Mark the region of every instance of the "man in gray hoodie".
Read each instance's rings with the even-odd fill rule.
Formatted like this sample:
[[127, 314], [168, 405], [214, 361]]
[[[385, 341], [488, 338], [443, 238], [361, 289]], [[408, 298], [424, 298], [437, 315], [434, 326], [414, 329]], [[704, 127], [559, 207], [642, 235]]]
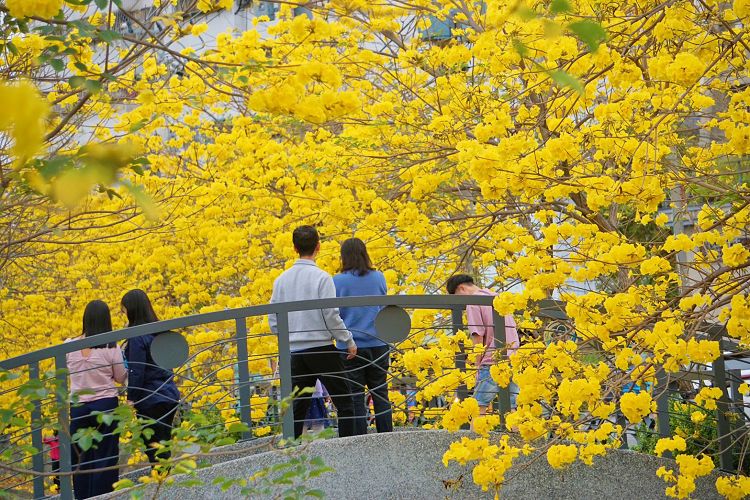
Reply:
[[[338, 308], [317, 310], [289, 312], [289, 336], [291, 355], [292, 384], [296, 389], [313, 388], [318, 378], [325, 385], [337, 410], [338, 417], [339, 437], [355, 435], [353, 399], [342, 359], [344, 354], [332, 343], [334, 339], [347, 344], [347, 359], [353, 359], [357, 352], [357, 347], [339, 314]], [[300, 226], [293, 231], [293, 243], [299, 257], [292, 267], [282, 273], [274, 282], [271, 303], [336, 297], [335, 287], [331, 276], [316, 265], [315, 261], [320, 249], [320, 240], [317, 230], [311, 226]], [[294, 399], [295, 438], [301, 436], [307, 411], [311, 403], [310, 395], [305, 395]], [[269, 322], [272, 332], [278, 335], [276, 314], [269, 314]]]

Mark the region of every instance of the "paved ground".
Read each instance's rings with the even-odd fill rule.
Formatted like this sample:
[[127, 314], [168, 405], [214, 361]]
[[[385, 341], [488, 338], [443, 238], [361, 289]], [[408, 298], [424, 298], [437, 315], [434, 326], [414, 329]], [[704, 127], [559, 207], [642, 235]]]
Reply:
[[[184, 500], [196, 498], [217, 499], [235, 499], [239, 497], [239, 488], [234, 487], [224, 491], [211, 483], [218, 478], [247, 478], [260, 470], [283, 462], [302, 453], [321, 457], [334, 471], [309, 480], [305, 487], [322, 489], [328, 499], [435, 499], [452, 498], [461, 499], [492, 498], [492, 494], [482, 491], [472, 483], [470, 468], [455, 466], [443, 468], [441, 457], [452, 441], [469, 434], [464, 432], [452, 434], [445, 431], [406, 431], [387, 434], [315, 441], [302, 450], [270, 451], [228, 461], [198, 471], [196, 476], [205, 485], [188, 487], [172, 486], [157, 492], [150, 490], [145, 493], [147, 498], [174, 499]], [[655, 470], [662, 465], [670, 465], [670, 461], [632, 452], [616, 450], [597, 460], [593, 467], [577, 464], [564, 471], [551, 470], [544, 459], [513, 467], [507, 476], [509, 480], [500, 493], [502, 498], [525, 499], [590, 499], [635, 500], [664, 498], [665, 483], [655, 476]], [[718, 498], [713, 485], [716, 476], [700, 479], [693, 498], [700, 499]], [[275, 498], [273, 491], [256, 497]]]

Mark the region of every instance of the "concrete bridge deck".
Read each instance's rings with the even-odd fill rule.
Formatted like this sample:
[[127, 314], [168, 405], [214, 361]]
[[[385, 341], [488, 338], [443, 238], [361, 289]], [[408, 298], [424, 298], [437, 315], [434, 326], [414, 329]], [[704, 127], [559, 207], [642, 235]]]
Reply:
[[[308, 488], [322, 490], [328, 499], [470, 499], [493, 498], [493, 492], [483, 492], [472, 481], [470, 468], [453, 464], [446, 469], [442, 464], [442, 456], [453, 441], [472, 434], [468, 432], [427, 431], [423, 430], [364, 435], [347, 438], [319, 440], [310, 443], [301, 451], [297, 448], [262, 452], [215, 464], [195, 473], [204, 485], [188, 487], [172, 486], [157, 491], [151, 486], [146, 491], [146, 498], [185, 500], [194, 498], [211, 499], [235, 499], [240, 497], [240, 489], [236, 486], [224, 491], [211, 483], [217, 478], [247, 478], [262, 469], [280, 463], [301, 452], [309, 456], [320, 456], [333, 471], [311, 479], [304, 485]], [[655, 473], [660, 466], [672, 467], [676, 464], [671, 460], [624, 450], [612, 450], [604, 457], [595, 458], [593, 467], [578, 463], [563, 471], [553, 470], [543, 458], [517, 464], [507, 473], [507, 483], [500, 492], [500, 498], [525, 499], [592, 499], [637, 500], [665, 498], [664, 492], [667, 485]], [[693, 499], [718, 499], [714, 484], [719, 471], [698, 480]]]

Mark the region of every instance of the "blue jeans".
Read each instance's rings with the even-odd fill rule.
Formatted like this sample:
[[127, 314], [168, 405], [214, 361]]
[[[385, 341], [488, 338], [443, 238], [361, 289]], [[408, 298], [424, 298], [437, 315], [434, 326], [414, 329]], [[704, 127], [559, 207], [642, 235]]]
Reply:
[[[499, 390], [499, 386], [490, 375], [490, 365], [482, 365], [477, 372], [477, 379], [473, 397], [476, 399], [480, 407], [487, 407], [494, 400]], [[517, 385], [511, 381], [508, 387], [510, 394], [511, 409], [515, 409], [516, 405], [516, 400], [519, 390]]]

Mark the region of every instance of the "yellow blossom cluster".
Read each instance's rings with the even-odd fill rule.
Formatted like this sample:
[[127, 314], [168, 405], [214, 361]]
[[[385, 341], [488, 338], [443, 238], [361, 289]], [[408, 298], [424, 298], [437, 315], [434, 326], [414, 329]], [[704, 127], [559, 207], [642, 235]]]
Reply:
[[[141, 1], [154, 16], [133, 33], [114, 23], [114, 15], [90, 2], [87, 10], [62, 0], [5, 0], [0, 129], [3, 158], [0, 175], [0, 311], [5, 358], [78, 336], [85, 303], [99, 297], [112, 306], [115, 328], [126, 324], [116, 305], [127, 289], [147, 290], [160, 317], [167, 318], [267, 303], [274, 279], [296, 259], [289, 230], [299, 223], [315, 224], [324, 236], [317, 264], [331, 274], [339, 269], [339, 241], [356, 235], [366, 242], [375, 267], [385, 272], [389, 293], [441, 293], [449, 275], [466, 271], [499, 293], [493, 303], [499, 314], [513, 314], [524, 333], [519, 351], [489, 368], [494, 381], [519, 386], [518, 408], [505, 417], [504, 426], [560, 467], [578, 460], [588, 463], [617, 444], [626, 430], [654, 411], [654, 399], [664, 391], [656, 374], [674, 375], [716, 360], [723, 352], [704, 330], [705, 322], [726, 323], [727, 334], [744, 348], [750, 345], [746, 234], [750, 217], [744, 177], [750, 146], [747, 34], [750, 12], [747, 0], [735, 0], [731, 8], [712, 2], [517, 2], [512, 0], [385, 2], [338, 0], [309, 3], [306, 14], [283, 2], [273, 22], [257, 18], [245, 28], [215, 29], [231, 0], [199, 0], [188, 14], [183, 1]], [[395, 420], [406, 422], [405, 396], [394, 385], [402, 378], [415, 379], [417, 406], [429, 425], [454, 429], [471, 421], [484, 434], [499, 424], [492, 418], [474, 416], [467, 399], [448, 408], [428, 404], [434, 400], [453, 401], [459, 388], [474, 386], [474, 348], [467, 333], [446, 334], [443, 312], [414, 311], [412, 335], [398, 347], [393, 359]], [[227, 426], [237, 419], [234, 323], [185, 329], [192, 356], [177, 376], [189, 404], [217, 412]], [[530, 450], [490, 437], [462, 444], [449, 455], [476, 462], [472, 477], [484, 488], [498, 489], [515, 457]], [[277, 346], [263, 317], [247, 318], [249, 369], [255, 380], [272, 378]], [[552, 297], [564, 300], [570, 332], [544, 333], [536, 306]], [[710, 466], [704, 458], [683, 458], [668, 493], [689, 496], [691, 481]], [[252, 420], [261, 426], [272, 385], [258, 382]], [[709, 410], [721, 396], [719, 388], [707, 388], [695, 400]], [[719, 492], [731, 498], [745, 482], [740, 478], [717, 482]], [[685, 451], [677, 436], [656, 446], [660, 450]], [[463, 350], [470, 362], [467, 370], [455, 369], [455, 357]], [[589, 424], [610, 420], [622, 413], [628, 425]], [[13, 395], [2, 394], [0, 406], [9, 405]]]
[[498, 439], [496, 443], [491, 444], [486, 437], [472, 439], [464, 437], [459, 441], [453, 443], [443, 456], [443, 463], [446, 467], [453, 460], [463, 465], [473, 461], [477, 461], [472, 473], [473, 480], [485, 491], [491, 488], [497, 492], [505, 480], [505, 474], [515, 459], [522, 455], [529, 455], [534, 449], [526, 445], [519, 447], [510, 444], [509, 436], [505, 435]]
[[547, 453], [547, 461], [554, 469], [561, 469], [573, 463], [576, 459], [579, 451], [575, 445], [553, 445], [548, 448]]
[[720, 388], [716, 387], [703, 387], [695, 397], [695, 403], [699, 406], [703, 407], [707, 410], [716, 410], [717, 406], [716, 401], [722, 396], [722, 392]]
[[62, 9], [64, 0], [6, 0], [5, 4], [10, 14], [15, 17], [22, 19], [33, 15], [48, 18], [54, 17]]
[[687, 445], [685, 439], [679, 436], [675, 436], [671, 438], [663, 438], [659, 439], [655, 447], [655, 452], [657, 456], [661, 456], [664, 452], [669, 451], [685, 451]]
[[746, 498], [748, 490], [750, 492], [750, 477], [746, 476], [741, 476], [727, 477], [723, 476], [716, 479], [716, 486], [718, 493], [725, 497], [728, 500], [739, 500]]
[[704, 455], [698, 458], [691, 455], [681, 454], [676, 457], [677, 466], [679, 467], [679, 473], [675, 476], [674, 471], [662, 466], [657, 471], [657, 475], [669, 483], [676, 483], [666, 489], [666, 496], [673, 498], [689, 498], [695, 489], [695, 479], [705, 476], [711, 473], [714, 468], [714, 464], [711, 457]]
[[466, 424], [479, 415], [479, 406], [477, 400], [473, 398], [469, 398], [453, 404], [443, 417], [442, 422], [442, 426], [446, 429], [454, 432], [460, 429], [462, 425]]

